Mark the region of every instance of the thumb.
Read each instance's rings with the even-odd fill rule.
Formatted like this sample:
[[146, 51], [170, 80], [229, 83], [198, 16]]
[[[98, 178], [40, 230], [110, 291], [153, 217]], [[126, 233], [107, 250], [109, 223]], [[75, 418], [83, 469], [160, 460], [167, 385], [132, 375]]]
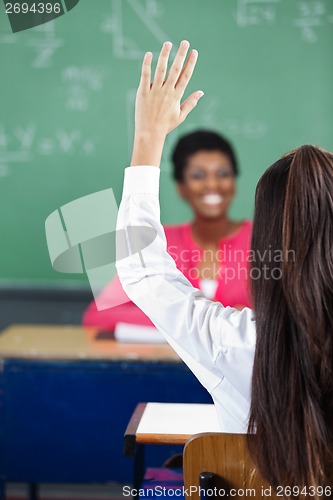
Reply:
[[200, 99], [204, 94], [204, 92], [202, 91], [197, 91], [193, 93], [181, 104], [180, 109], [180, 121], [184, 121], [188, 115], [195, 107]]

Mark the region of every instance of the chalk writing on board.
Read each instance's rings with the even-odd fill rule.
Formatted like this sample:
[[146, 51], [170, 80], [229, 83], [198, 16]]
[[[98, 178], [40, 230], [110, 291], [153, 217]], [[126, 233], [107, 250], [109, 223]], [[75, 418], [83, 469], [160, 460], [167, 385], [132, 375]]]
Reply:
[[239, 27], [244, 27], [265, 24], [274, 24], [276, 20], [276, 5], [281, 0], [237, 0], [236, 21]]
[[138, 43], [131, 37], [132, 33], [126, 31], [126, 20], [129, 18], [136, 19], [138, 31], [142, 31], [142, 26], [152, 36], [152, 43], [158, 41], [160, 46], [165, 40], [171, 39], [158, 23], [158, 18], [162, 16], [164, 11], [162, 4], [156, 0], [147, 0], [143, 2], [139, 0], [112, 0], [112, 12], [110, 16], [103, 20], [101, 27], [101, 31], [112, 36], [113, 44], [112, 42], [114, 57], [121, 59], [140, 60], [147, 49], [146, 47], [140, 47]]
[[1, 34], [0, 43], [10, 45], [23, 43], [30, 48], [31, 47], [33, 53], [32, 60], [30, 64], [32, 68], [41, 69], [52, 67], [53, 57], [57, 50], [64, 45], [64, 41], [56, 36], [54, 20], [47, 23], [36, 27], [30, 32], [28, 38], [25, 34], [11, 33], [7, 33]]
[[15, 126], [7, 130], [4, 125], [0, 125], [0, 176], [5, 176], [9, 173], [11, 164], [19, 164], [32, 162], [36, 157], [47, 156], [58, 154], [65, 155], [77, 155], [88, 156], [95, 152], [96, 141], [90, 138], [85, 137], [83, 133], [77, 129], [72, 130], [60, 129], [55, 130], [52, 134], [47, 135], [34, 123], [30, 123], [23, 126]]
[[259, 118], [245, 117], [246, 118], [236, 120], [232, 118], [223, 120], [221, 123], [221, 126], [225, 132], [231, 136], [241, 136], [250, 140], [257, 140], [261, 139], [267, 135], [268, 127], [264, 120]]
[[294, 21], [295, 26], [300, 29], [301, 36], [304, 41], [310, 43], [315, 43], [318, 39], [318, 29], [328, 23], [332, 22], [332, 16], [329, 16], [327, 12], [325, 2], [318, 0], [305, 1], [304, 0], [297, 3], [297, 17]]
[[266, 122], [259, 117], [247, 116], [240, 118], [236, 118], [225, 116], [225, 112], [222, 105], [221, 98], [218, 96], [214, 95], [209, 97], [207, 95], [204, 105], [200, 108], [196, 110], [194, 115], [189, 118], [182, 126], [182, 132], [186, 133], [197, 128], [202, 128], [221, 131], [221, 133], [225, 134], [231, 138], [237, 136], [251, 140], [259, 140], [266, 136], [268, 131], [268, 126]]
[[16, 144], [12, 147], [13, 140], [13, 136], [6, 133], [5, 128], [1, 123], [0, 125], [0, 179], [4, 179], [10, 175], [11, 164], [17, 164], [28, 163], [31, 159], [31, 155], [29, 149], [30, 143], [29, 139], [30, 135], [23, 137], [21, 130], [18, 130], [18, 141], [21, 145], [21, 147]]
[[63, 40], [57, 37], [55, 31], [55, 24], [53, 20], [47, 23], [37, 27], [33, 30], [32, 35], [26, 42], [28, 46], [32, 47], [34, 53], [34, 57], [31, 64], [31, 67], [37, 69], [42, 69], [51, 67], [53, 62], [53, 57], [56, 51], [64, 44]]
[[149, 13], [151, 17], [155, 18], [159, 18], [163, 16], [165, 11], [163, 3], [156, 0], [145, 0], [145, 11]]
[[105, 71], [97, 68], [86, 66], [79, 67], [75, 66], [68, 66], [62, 70], [62, 79], [66, 86], [66, 90], [65, 105], [67, 109], [77, 111], [84, 111], [90, 107], [91, 94], [98, 93], [103, 89], [104, 83], [104, 78]]

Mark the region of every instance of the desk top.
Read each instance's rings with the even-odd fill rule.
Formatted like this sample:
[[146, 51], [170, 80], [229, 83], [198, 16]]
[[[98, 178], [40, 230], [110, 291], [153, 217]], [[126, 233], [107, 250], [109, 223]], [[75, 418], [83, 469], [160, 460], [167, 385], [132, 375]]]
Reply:
[[180, 359], [170, 346], [166, 344], [152, 344], [120, 343], [110, 339], [96, 339], [96, 332], [79, 327], [74, 327], [42, 325], [13, 325], [0, 332], [0, 358], [52, 360], [96, 360], [168, 362], [181, 363]]
[[125, 454], [133, 455], [136, 444], [184, 444], [192, 435], [207, 432], [221, 432], [216, 411], [215, 405], [211, 404], [166, 403], [140, 403], [133, 414], [126, 430], [125, 435]]

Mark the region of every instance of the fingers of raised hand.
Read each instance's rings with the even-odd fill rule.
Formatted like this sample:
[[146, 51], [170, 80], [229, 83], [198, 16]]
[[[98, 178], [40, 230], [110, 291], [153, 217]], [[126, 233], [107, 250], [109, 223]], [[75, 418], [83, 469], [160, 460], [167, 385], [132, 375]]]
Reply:
[[151, 70], [152, 54], [151, 52], [147, 52], [144, 57], [142, 64], [141, 77], [140, 82], [140, 86], [141, 90], [145, 92], [149, 91], [150, 87], [151, 77]]
[[179, 77], [175, 87], [177, 91], [178, 98], [181, 99], [184, 93], [193, 73], [197, 60], [198, 56], [198, 52], [196, 50], [192, 50], [190, 53], [185, 65]]
[[168, 86], [172, 86], [174, 87], [181, 73], [183, 66], [188, 50], [189, 46], [189, 42], [185, 41], [182, 41], [180, 45], [168, 75], [167, 82], [166, 82]]
[[181, 111], [180, 116], [180, 120], [181, 122], [185, 120], [188, 115], [195, 107], [200, 99], [204, 94], [202, 91], [197, 91], [193, 93], [181, 104], [180, 109]]
[[169, 55], [171, 51], [172, 47], [172, 42], [165, 42], [161, 50], [157, 64], [154, 76], [154, 80], [152, 86], [154, 88], [161, 88], [165, 80], [168, 65]]

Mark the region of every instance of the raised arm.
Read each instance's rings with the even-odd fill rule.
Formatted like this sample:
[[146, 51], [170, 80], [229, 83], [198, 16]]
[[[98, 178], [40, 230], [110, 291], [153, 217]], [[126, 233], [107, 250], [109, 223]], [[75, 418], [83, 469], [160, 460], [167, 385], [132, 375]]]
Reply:
[[[152, 54], [147, 53], [143, 62], [141, 79], [136, 100], [135, 137], [131, 167], [126, 169], [123, 193], [118, 219], [118, 229], [125, 229], [128, 258], [123, 258], [124, 249], [120, 249], [117, 268], [121, 283], [126, 293], [145, 313], [159, 329], [205, 387], [211, 392], [226, 378], [241, 393], [241, 397], [249, 400], [250, 382], [255, 337], [251, 311], [247, 309], [241, 312], [207, 300], [199, 290], [195, 289], [177, 268], [171, 256], [167, 253], [165, 235], [159, 219], [159, 203], [158, 199], [159, 179], [159, 167], [165, 136], [181, 123], [195, 106], [203, 93], [199, 91], [193, 93], [182, 103], [182, 98], [192, 74], [197, 60], [197, 52], [192, 50], [185, 64], [189, 43], [183, 41], [168, 74], [167, 67], [171, 44], [167, 42], [162, 48], [155, 72], [154, 81], [150, 84]], [[144, 233], [140, 241], [133, 241], [132, 227], [146, 226], [156, 233], [154, 241], [138, 252], [134, 250], [143, 247]], [[226, 360], [229, 347], [232, 358]]]
[[197, 50], [192, 50], [185, 65], [184, 64], [189, 47], [189, 43], [184, 40], [181, 44], [168, 74], [167, 70], [169, 57], [172, 46], [171, 42], [165, 42], [160, 53], [154, 76], [154, 80], [151, 85], [151, 74], [152, 52], [147, 52], [143, 60], [140, 82], [136, 97], [135, 118], [135, 134], [131, 166], [142, 165], [159, 166], [166, 136], [170, 132], [183, 122], [187, 116], [197, 104], [200, 98], [204, 95], [202, 91], [193, 92], [182, 104], [181, 101], [195, 67], [198, 56]]

